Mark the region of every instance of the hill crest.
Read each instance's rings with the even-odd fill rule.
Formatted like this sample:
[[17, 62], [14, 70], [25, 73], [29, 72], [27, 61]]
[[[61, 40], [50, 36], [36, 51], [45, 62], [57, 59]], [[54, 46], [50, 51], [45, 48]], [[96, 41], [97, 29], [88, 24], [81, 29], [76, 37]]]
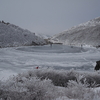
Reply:
[[100, 17], [99, 17], [97, 18], [96, 18], [85, 23], [80, 24], [77, 26], [75, 26], [67, 30], [55, 35], [51, 38], [51, 41], [56, 43], [57, 42], [62, 43], [66, 45], [73, 45], [71, 44], [76, 45], [86, 45], [99, 46], [100, 44]]
[[36, 34], [29, 31], [30, 30], [20, 28], [20, 27], [13, 24], [11, 24], [7, 22], [7, 23], [3, 21], [0, 21], [0, 47], [8, 47], [17, 46], [32, 45], [42, 45], [46, 43], [44, 39], [37, 36], [36, 35]]

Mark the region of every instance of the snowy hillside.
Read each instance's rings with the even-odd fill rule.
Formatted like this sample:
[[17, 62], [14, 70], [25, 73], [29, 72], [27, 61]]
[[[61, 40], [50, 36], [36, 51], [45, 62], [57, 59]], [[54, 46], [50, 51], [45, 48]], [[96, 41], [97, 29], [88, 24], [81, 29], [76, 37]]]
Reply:
[[37, 36], [41, 38], [46, 39], [51, 38], [51, 36], [46, 34], [36, 33], [36, 37]]
[[71, 28], [67, 30], [53, 36], [51, 40], [51, 41], [55, 42], [59, 42], [64, 44], [67, 45], [89, 45], [96, 46], [100, 46], [100, 17], [98, 18], [96, 18], [87, 22]]
[[44, 39], [41, 38], [35, 35], [35, 33], [33, 33], [27, 30], [25, 30], [19, 27], [12, 24], [6, 23], [3, 21], [1, 22], [0, 20], [0, 47], [4, 47], [15, 46], [30, 45], [41, 45], [45, 44], [45, 43]]

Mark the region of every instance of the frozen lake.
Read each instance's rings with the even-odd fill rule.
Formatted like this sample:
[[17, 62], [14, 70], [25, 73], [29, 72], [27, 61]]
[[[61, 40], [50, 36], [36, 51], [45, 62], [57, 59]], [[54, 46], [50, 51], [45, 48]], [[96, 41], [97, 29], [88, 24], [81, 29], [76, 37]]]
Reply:
[[55, 44], [56, 45], [48, 46], [50, 45], [42, 46], [25, 46], [19, 47], [5, 48], [1, 48], [0, 51], [0, 79], [4, 79], [10, 76], [11, 75], [16, 74], [28, 69], [35, 69], [38, 65], [40, 69], [41, 68], [51, 68], [61, 70], [59, 69], [69, 70], [73, 68], [74, 69], [80, 71], [94, 71], [94, 67], [96, 63], [94, 63], [98, 60], [100, 60], [100, 49], [93, 48], [87, 47], [82, 48], [80, 47], [74, 47], [61, 45]]

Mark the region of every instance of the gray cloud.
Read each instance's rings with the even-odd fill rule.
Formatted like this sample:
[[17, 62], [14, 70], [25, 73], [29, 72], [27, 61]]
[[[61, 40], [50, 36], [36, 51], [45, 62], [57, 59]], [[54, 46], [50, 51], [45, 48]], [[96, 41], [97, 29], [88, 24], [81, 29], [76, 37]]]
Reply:
[[100, 0], [0, 0], [0, 20], [3, 20], [19, 26], [25, 29], [27, 29], [34, 32], [48, 34], [56, 34], [62, 31], [68, 29], [66, 28], [71, 28], [71, 27], [87, 21], [96, 17], [99, 17], [100, 15]]

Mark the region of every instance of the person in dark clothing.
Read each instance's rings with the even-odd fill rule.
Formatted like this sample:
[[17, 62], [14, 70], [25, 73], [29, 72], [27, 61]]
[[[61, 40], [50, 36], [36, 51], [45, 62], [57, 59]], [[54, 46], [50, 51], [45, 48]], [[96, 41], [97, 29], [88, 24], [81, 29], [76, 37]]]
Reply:
[[94, 69], [94, 70], [98, 71], [96, 70], [100, 70], [100, 61], [96, 61], [96, 65]]

